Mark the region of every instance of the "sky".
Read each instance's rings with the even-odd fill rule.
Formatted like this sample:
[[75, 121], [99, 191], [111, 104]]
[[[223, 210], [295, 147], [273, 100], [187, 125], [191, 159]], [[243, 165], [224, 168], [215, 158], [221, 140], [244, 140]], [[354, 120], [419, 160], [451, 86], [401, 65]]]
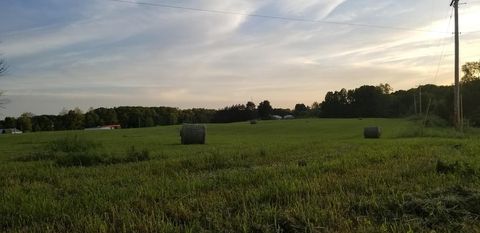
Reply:
[[[63, 109], [126, 106], [169, 106], [183, 108], [220, 108], [249, 101], [258, 102], [269, 100], [274, 107], [293, 108], [296, 103], [311, 104], [315, 101], [322, 102], [327, 91], [388, 83], [396, 90], [406, 89], [425, 84], [450, 85], [453, 81], [453, 42], [450, 0], [381, 0], [129, 0], [122, 2], [107, 0], [2, 0], [0, 12], [0, 54], [10, 67], [6, 75], [0, 77], [0, 89], [11, 102], [0, 110], [0, 116], [17, 116], [25, 112], [37, 114], [57, 114]], [[460, 8], [461, 48], [461, 63], [480, 60], [480, 1], [468, 1]], [[304, 20], [289, 20], [250, 16], [263, 15]], [[195, 10], [161, 7], [157, 4], [199, 9]], [[157, 6], [134, 3], [155, 3]], [[372, 25], [367, 27], [352, 24]]]

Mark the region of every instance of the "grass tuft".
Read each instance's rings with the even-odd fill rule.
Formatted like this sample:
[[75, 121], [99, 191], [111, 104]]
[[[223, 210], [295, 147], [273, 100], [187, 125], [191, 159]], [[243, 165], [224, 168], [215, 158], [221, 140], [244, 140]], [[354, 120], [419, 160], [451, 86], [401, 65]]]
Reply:
[[73, 167], [77, 166], [86, 167], [102, 165], [109, 165], [113, 164], [139, 162], [150, 160], [150, 152], [148, 149], [138, 150], [133, 146], [129, 147], [126, 151], [124, 155], [116, 156], [101, 151], [100, 148], [103, 148], [103, 144], [75, 136], [55, 140], [48, 143], [43, 151], [31, 153], [30, 155], [18, 157], [16, 161], [26, 162], [35, 161], [52, 161], [59, 166], [64, 167]]
[[49, 143], [47, 147], [47, 150], [53, 152], [63, 152], [67, 153], [74, 152], [84, 152], [97, 150], [101, 148], [103, 144], [84, 138], [80, 137], [76, 135], [74, 136], [70, 136], [63, 138], [57, 139]]
[[441, 160], [437, 160], [436, 167], [436, 172], [440, 174], [447, 174], [456, 173], [465, 176], [475, 176], [477, 173], [476, 169], [474, 169], [471, 165], [466, 162], [460, 161], [456, 161], [453, 163], [446, 162]]
[[136, 146], [131, 146], [128, 150], [127, 148], [125, 161], [130, 162], [134, 162], [145, 161], [150, 160], [150, 154], [149, 150], [145, 149], [141, 150], [138, 150], [134, 147]]

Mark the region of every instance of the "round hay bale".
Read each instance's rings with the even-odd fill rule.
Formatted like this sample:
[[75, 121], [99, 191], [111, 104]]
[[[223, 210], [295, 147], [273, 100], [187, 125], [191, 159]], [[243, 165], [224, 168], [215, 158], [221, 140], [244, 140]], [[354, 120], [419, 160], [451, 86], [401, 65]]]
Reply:
[[193, 124], [183, 124], [183, 125], [180, 131], [181, 141], [181, 143], [185, 145], [194, 144], [205, 144], [206, 134], [206, 127], [205, 125]]
[[364, 137], [368, 139], [377, 139], [381, 137], [381, 129], [378, 127], [366, 127], [364, 130]]

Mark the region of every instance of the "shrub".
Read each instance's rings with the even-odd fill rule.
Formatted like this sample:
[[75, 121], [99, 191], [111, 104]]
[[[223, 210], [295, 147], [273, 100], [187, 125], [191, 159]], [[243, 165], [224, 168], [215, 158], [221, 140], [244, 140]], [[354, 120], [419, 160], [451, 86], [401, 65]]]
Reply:
[[480, 107], [478, 107], [471, 115], [470, 113], [469, 119], [468, 119], [471, 125], [471, 126], [476, 127], [480, 127]]
[[135, 162], [150, 160], [150, 153], [147, 149], [142, 150], [138, 150], [133, 146], [128, 149], [123, 155], [117, 156], [113, 156], [107, 153], [102, 153], [98, 150], [103, 146], [99, 143], [75, 136], [73, 137], [69, 137], [58, 139], [49, 143], [43, 151], [33, 153], [27, 156], [21, 157], [15, 160], [24, 162], [31, 161], [54, 161], [57, 165], [66, 167], [79, 166], [87, 167], [91, 166]]
[[476, 221], [480, 215], [480, 191], [469, 189], [461, 186], [454, 186], [439, 190], [409, 194], [405, 194], [401, 200], [395, 199], [388, 199], [362, 202], [354, 201], [350, 204], [350, 213], [352, 217], [361, 215], [366, 216], [372, 216], [373, 220], [378, 223], [387, 222], [408, 222], [413, 223], [416, 219], [422, 229], [434, 230], [425, 232], [435, 232], [438, 230], [445, 230], [446, 227], [458, 230], [452, 232], [461, 232], [462, 226], [467, 222], [472, 221]]
[[424, 123], [426, 127], [448, 127], [449, 125], [448, 121], [438, 116], [434, 115], [429, 115], [426, 119], [425, 123]]
[[142, 151], [137, 151], [135, 147], [133, 146], [131, 146], [126, 152], [126, 157], [124, 161], [127, 162], [132, 162], [145, 161], [150, 159], [150, 152], [146, 149], [140, 150]]
[[96, 153], [76, 152], [72, 152], [70, 153], [65, 154], [58, 156], [57, 156], [55, 161], [58, 165], [67, 167], [76, 166], [82, 166], [86, 167], [104, 164], [106, 161], [102, 159], [105, 156], [101, 156]]
[[58, 139], [49, 143], [47, 149], [48, 150], [54, 152], [63, 152], [67, 153], [72, 152], [85, 152], [94, 150], [99, 148], [102, 145], [99, 143], [94, 141], [81, 138], [76, 135], [72, 137], [67, 137]]
[[460, 161], [456, 161], [453, 163], [446, 162], [439, 160], [437, 160], [436, 167], [436, 172], [440, 174], [447, 174], [454, 173], [465, 176], [473, 176], [477, 173], [475, 169], [469, 164], [465, 162]]
[[446, 127], [450, 126], [450, 125], [447, 120], [444, 119], [436, 115], [428, 115], [427, 117], [420, 115], [416, 116], [412, 116], [407, 119], [409, 120], [422, 125], [422, 126], [425, 125], [425, 127]]

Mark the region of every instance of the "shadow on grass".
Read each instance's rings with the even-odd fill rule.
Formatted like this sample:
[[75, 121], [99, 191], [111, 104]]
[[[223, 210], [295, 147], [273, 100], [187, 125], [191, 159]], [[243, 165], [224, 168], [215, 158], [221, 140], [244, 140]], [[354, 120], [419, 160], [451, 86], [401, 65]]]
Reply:
[[396, 200], [392, 199], [374, 202], [356, 202], [350, 204], [351, 216], [371, 216], [379, 223], [385, 222], [414, 223], [421, 228], [442, 231], [446, 229], [456, 230], [461, 232], [465, 223], [477, 221], [480, 217], [480, 191], [469, 189], [459, 186], [455, 186], [432, 192], [420, 193], [405, 195], [402, 200]]

